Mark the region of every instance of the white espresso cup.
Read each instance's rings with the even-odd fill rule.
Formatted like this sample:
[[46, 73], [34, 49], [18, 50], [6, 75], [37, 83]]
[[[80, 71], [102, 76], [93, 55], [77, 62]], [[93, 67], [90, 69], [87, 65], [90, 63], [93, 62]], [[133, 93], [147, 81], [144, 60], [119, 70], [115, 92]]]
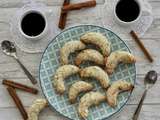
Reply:
[[[21, 16], [18, 23], [18, 27], [20, 32], [22, 36], [28, 40], [32, 40], [34, 41], [42, 39], [46, 34], [48, 32], [48, 28], [47, 17], [45, 13], [46, 12], [44, 12], [41, 10], [34, 9], [30, 9], [30, 10], [25, 11]], [[32, 24], [32, 22], [35, 23], [34, 19], [33, 21], [34, 18], [30, 19], [32, 18], [27, 18], [30, 20], [26, 21], [28, 20], [25, 21], [28, 22], [28, 23], [26, 23], [24, 21], [28, 15], [31, 15], [31, 13], [33, 17], [33, 14], [37, 15], [36, 14], [39, 16], [39, 19], [43, 19], [44, 24], [43, 26], [43, 30], [42, 28], [39, 28], [43, 25], [42, 24], [39, 24], [39, 26], [38, 25], [39, 21], [36, 22], [36, 24]], [[34, 30], [37, 26], [37, 29], [41, 29], [41, 31], [35, 35], [36, 34], [30, 33], [26, 34], [28, 33], [24, 30], [26, 29], [25, 27], [28, 27], [27, 28], [28, 30], [26, 31], [30, 32], [34, 31], [33, 28]], [[26, 24], [26, 25], [24, 28], [22, 27], [24, 23]], [[28, 26], [27, 26], [27, 24], [30, 24]], [[30, 25], [31, 25], [33, 26], [29, 26]]]
[[[119, 1], [115, 4], [114, 9], [114, 14], [116, 22], [121, 25], [125, 26], [129, 26], [134, 24], [142, 17], [140, 16], [148, 15], [152, 14], [151, 9], [152, 9], [148, 3], [143, 0], [118, 0]], [[122, 6], [121, 10], [122, 9], [124, 9], [125, 8], [125, 5], [127, 5], [126, 8], [128, 8], [128, 9], [122, 11], [124, 11], [124, 13], [126, 12], [130, 13], [131, 10], [128, 10], [131, 9], [127, 7], [130, 7], [128, 6], [133, 4], [131, 2], [135, 2], [137, 4], [139, 11], [137, 12], [139, 12], [137, 16], [132, 20], [126, 21], [122, 19], [122, 15], [121, 18], [119, 16], [121, 15], [117, 15], [120, 13], [116, 12], [118, 11], [116, 10], [121, 8], [119, 7], [118, 9], [118, 6], [120, 4], [122, 4], [123, 8]], [[123, 2], [125, 1], [128, 1], [126, 2], [129, 4], [124, 4], [124, 7], [123, 5]], [[134, 12], [135, 6], [132, 10], [133, 10], [132, 12]], [[130, 17], [126, 15], [125, 17]], [[135, 11], [136, 13], [136, 9]]]

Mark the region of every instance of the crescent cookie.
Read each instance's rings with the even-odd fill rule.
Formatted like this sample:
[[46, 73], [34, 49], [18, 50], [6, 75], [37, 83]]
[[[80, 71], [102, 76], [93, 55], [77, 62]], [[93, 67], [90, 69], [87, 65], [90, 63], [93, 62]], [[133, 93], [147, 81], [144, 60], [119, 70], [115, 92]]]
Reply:
[[135, 87], [130, 83], [128, 82], [123, 80], [119, 80], [119, 81], [114, 82], [108, 89], [106, 93], [107, 97], [107, 101], [108, 103], [111, 107], [115, 107], [117, 104], [117, 97], [119, 93], [125, 91], [129, 91], [133, 89]]
[[93, 85], [83, 81], [79, 81], [73, 84], [72, 85], [69, 90], [69, 99], [71, 103], [74, 103], [75, 102], [77, 97], [79, 93], [88, 91], [93, 89]]
[[28, 120], [38, 120], [38, 116], [42, 109], [43, 110], [48, 104], [47, 100], [43, 99], [37, 99], [37, 101], [36, 99], [30, 107], [28, 111]]
[[109, 86], [110, 81], [108, 76], [106, 72], [104, 70], [97, 66], [93, 66], [85, 68], [80, 71], [80, 76], [83, 77], [92, 77], [98, 80], [102, 86], [104, 88], [108, 88]]
[[90, 33], [87, 33], [80, 38], [81, 41], [85, 43], [89, 43], [94, 44], [100, 48], [102, 52], [103, 55], [105, 56], [109, 56], [111, 50], [110, 49], [110, 43], [108, 39], [103, 35], [100, 33], [92, 32], [88, 32]]
[[70, 76], [71, 75], [75, 74], [79, 72], [79, 68], [77, 66], [71, 65], [64, 65], [60, 67], [59, 67], [56, 72], [54, 76], [53, 77], [53, 84], [57, 92], [61, 94], [64, 93], [65, 90], [64, 79]]
[[100, 55], [102, 54], [97, 51], [92, 49], [87, 49], [85, 50], [84, 50], [78, 54], [75, 60], [75, 64], [78, 65], [79, 65], [84, 61], [91, 61], [99, 65], [104, 65], [104, 59], [103, 55]]
[[87, 93], [83, 96], [82, 97], [80, 100], [78, 108], [78, 112], [81, 117], [85, 119], [88, 115], [89, 111], [90, 110], [88, 110], [90, 106], [95, 105], [97, 105], [101, 102], [105, 101], [106, 98], [107, 97], [99, 92], [90, 92], [88, 93]]
[[136, 58], [130, 53], [125, 51], [114, 51], [116, 52], [112, 52], [108, 58], [106, 60], [106, 69], [107, 73], [111, 74], [115, 71], [114, 70], [120, 62], [127, 63], [132, 63], [136, 62]]
[[69, 63], [68, 58], [70, 54], [71, 53], [75, 52], [75, 51], [84, 49], [86, 46], [85, 44], [80, 41], [70, 41], [66, 43], [60, 50], [60, 61], [62, 65], [65, 65]]

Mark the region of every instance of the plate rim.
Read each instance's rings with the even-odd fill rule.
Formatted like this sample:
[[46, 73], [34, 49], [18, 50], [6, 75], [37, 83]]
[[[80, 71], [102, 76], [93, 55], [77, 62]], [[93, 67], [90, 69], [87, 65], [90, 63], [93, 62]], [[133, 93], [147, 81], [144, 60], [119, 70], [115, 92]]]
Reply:
[[[61, 113], [56, 109], [53, 107], [45, 94], [44, 89], [43, 90], [40, 74], [40, 70], [43, 57], [50, 44], [55, 40], [55, 38], [62, 34], [62, 33], [66, 31], [77, 27], [90, 26], [101, 28], [109, 31], [115, 35], [125, 44], [128, 49], [130, 53], [132, 53], [130, 48], [128, 47], [127, 43], [123, 40], [115, 33], [111, 30], [107, 28], [97, 25], [87, 24], [83, 24], [85, 25], [78, 25], [72, 26], [63, 30], [59, 33], [49, 42], [44, 50], [40, 59], [39, 69], [37, 70], [39, 70], [38, 73], [39, 82], [43, 95], [48, 102], [49, 104], [49, 108], [50, 108], [55, 112], [56, 112], [60, 115], [70, 120], [75, 120], [71, 118], [70, 118], [67, 116]], [[108, 119], [114, 116], [122, 110], [125, 106], [129, 100], [132, 94], [134, 89], [130, 92], [130, 94], [127, 99], [125, 103], [114, 113], [110, 115], [107, 117], [100, 119], [103, 120]], [[136, 65], [134, 62], [135, 73], [134, 80], [133, 84], [135, 85], [137, 76], [137, 72]]]

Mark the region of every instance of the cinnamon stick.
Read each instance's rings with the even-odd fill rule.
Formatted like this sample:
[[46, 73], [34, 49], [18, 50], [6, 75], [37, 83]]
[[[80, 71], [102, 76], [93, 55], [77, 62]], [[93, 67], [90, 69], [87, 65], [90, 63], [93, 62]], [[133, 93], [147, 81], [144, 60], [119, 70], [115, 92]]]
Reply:
[[96, 1], [95, 0], [91, 0], [91, 1], [84, 2], [75, 4], [71, 4], [63, 6], [62, 10], [64, 11], [62, 12], [67, 12], [73, 10], [75, 10], [83, 8], [92, 7], [96, 6]]
[[22, 116], [24, 120], [27, 120], [28, 118], [28, 116], [26, 110], [25, 110], [21, 101], [16, 93], [15, 89], [11, 87], [8, 87], [7, 89], [10, 95], [14, 101]]
[[20, 89], [20, 90], [28, 92], [33, 94], [37, 94], [38, 92], [38, 90], [34, 88], [30, 87], [26, 85], [21, 84], [10, 80], [3, 80], [2, 83], [4, 85], [6, 85], [13, 88]]
[[[60, 29], [64, 29], [66, 24], [67, 16], [67, 12], [64, 13], [61, 9], [60, 19], [59, 20], [59, 25], [58, 25]], [[70, 2], [70, 0], [64, 0], [63, 6], [68, 5]]]
[[147, 49], [146, 49], [144, 45], [141, 41], [137, 35], [134, 31], [131, 31], [130, 33], [131, 35], [140, 47], [143, 52], [151, 63], [152, 62], [154, 61], [151, 55]]

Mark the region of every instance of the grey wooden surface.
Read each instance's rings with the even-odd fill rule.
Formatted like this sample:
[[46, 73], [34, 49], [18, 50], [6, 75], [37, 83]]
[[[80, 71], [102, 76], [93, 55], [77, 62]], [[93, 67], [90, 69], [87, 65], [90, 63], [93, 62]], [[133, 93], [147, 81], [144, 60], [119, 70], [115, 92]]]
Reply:
[[[143, 41], [148, 50], [151, 52], [154, 58], [154, 63], [149, 63], [135, 42], [131, 38], [130, 36], [124, 37], [124, 35], [119, 34], [127, 43], [137, 57], [141, 58], [137, 63], [137, 75], [136, 88], [131, 98], [127, 104], [122, 111], [111, 118], [111, 120], [131, 120], [133, 114], [135, 109], [136, 108], [143, 90], [143, 82], [144, 76], [149, 70], [154, 69], [160, 74], [160, 0], [149, 0], [149, 1], [153, 8], [154, 20], [153, 24], [150, 28], [142, 38]], [[22, 0], [0, 0], [0, 42], [7, 39], [12, 41], [12, 37], [9, 30], [10, 29], [9, 22], [13, 15], [17, 9], [25, 4]], [[160, 87], [160, 83], [159, 79], [156, 85], [151, 89], [149, 91], [141, 112], [139, 120], [160, 120], [160, 93], [159, 89]], [[32, 86], [30, 82], [27, 79], [23, 72], [17, 64], [13, 59], [4, 55], [0, 50], [0, 82], [4, 78], [8, 79], [12, 79], [19, 82], [27, 84]], [[0, 120], [22, 120], [22, 118], [11, 98], [6, 90], [6, 87], [0, 84]], [[97, 19], [101, 19], [101, 17], [96, 18], [96, 14], [106, 1], [104, 0], [97, 0], [98, 4], [94, 10], [95, 15], [88, 10], [84, 10], [75, 12], [70, 12], [68, 18], [68, 26], [77, 23], [83, 24], [84, 23], [95, 23]], [[40, 60], [42, 53], [36, 54], [28, 54], [23, 52], [18, 49], [18, 55], [27, 68], [38, 78], [38, 68]], [[40, 115], [39, 120], [68, 120], [54, 111], [47, 107]], [[22, 92], [18, 90], [18, 94], [21, 98], [25, 107], [27, 109], [36, 98], [42, 98], [43, 96], [41, 92], [37, 96]], [[63, 0], [36, 0], [41, 1], [47, 4], [48, 8], [56, 12], [60, 9]], [[39, 85], [35, 86], [41, 91]], [[76, 2], [76, 0], [72, 0], [72, 2]], [[80, 1], [86, 1], [82, 0]]]

